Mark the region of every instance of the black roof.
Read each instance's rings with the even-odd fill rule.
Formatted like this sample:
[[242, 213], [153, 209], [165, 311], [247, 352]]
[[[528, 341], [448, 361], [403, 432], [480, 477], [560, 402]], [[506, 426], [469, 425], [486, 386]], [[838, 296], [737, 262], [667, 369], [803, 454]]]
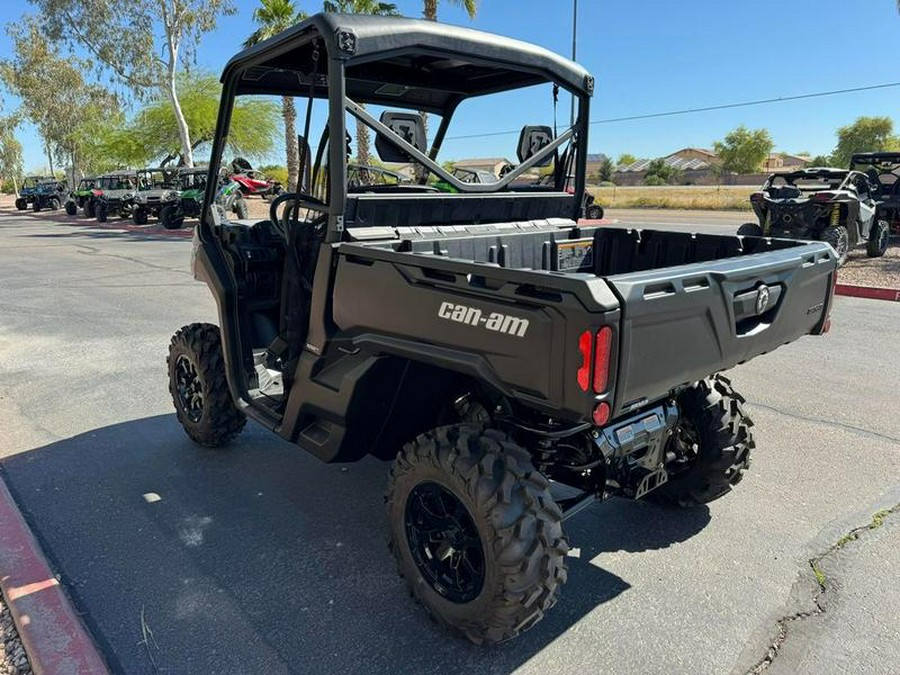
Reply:
[[[328, 57], [345, 61], [347, 96], [357, 101], [440, 112], [451, 106], [459, 99], [553, 81], [576, 92], [589, 95], [593, 93], [593, 79], [584, 68], [560, 55], [531, 44], [485, 32], [431, 21], [393, 17], [320, 13], [265, 41], [239, 53], [228, 62], [222, 76], [223, 83], [238, 70], [247, 69], [239, 81], [238, 93], [308, 95], [312, 68], [313, 38], [320, 38]], [[321, 98], [327, 92], [321, 77], [326, 71], [326, 58], [320, 58], [318, 68], [320, 85], [314, 91]]]
[[900, 152], [869, 152], [865, 153], [857, 153], [851, 156], [851, 165], [859, 163], [864, 164], [891, 163], [900, 163]]
[[841, 176], [846, 176], [850, 171], [849, 169], [828, 167], [813, 167], [788, 171], [781, 171], [773, 172], [770, 177], [789, 177], [793, 178], [814, 177]]

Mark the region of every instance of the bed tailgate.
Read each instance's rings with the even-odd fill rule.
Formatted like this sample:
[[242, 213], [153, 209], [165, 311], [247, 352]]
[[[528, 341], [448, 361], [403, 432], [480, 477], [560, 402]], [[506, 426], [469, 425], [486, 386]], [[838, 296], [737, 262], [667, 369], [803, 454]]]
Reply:
[[825, 332], [832, 299], [837, 265], [833, 251], [828, 245], [817, 242], [797, 247], [712, 261], [610, 276], [607, 281], [620, 297], [623, 310], [616, 401], [617, 412], [663, 396], [674, 386], [699, 379], [770, 351], [805, 334]]

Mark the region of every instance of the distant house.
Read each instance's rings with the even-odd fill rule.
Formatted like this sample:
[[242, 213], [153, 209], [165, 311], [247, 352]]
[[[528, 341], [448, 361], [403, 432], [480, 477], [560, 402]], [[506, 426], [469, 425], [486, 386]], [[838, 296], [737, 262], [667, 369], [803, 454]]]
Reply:
[[722, 160], [714, 151], [701, 148], [686, 147], [670, 154], [664, 159], [681, 160], [686, 165], [693, 163], [699, 164], [702, 163], [708, 166], [716, 166], [721, 165]]
[[589, 180], [593, 180], [599, 178], [600, 169], [604, 162], [609, 160], [608, 156], [603, 153], [589, 153], [587, 157], [587, 175]]
[[797, 170], [802, 169], [809, 165], [811, 157], [793, 155], [786, 153], [771, 153], [767, 158], [761, 170], [766, 172], [788, 170]]

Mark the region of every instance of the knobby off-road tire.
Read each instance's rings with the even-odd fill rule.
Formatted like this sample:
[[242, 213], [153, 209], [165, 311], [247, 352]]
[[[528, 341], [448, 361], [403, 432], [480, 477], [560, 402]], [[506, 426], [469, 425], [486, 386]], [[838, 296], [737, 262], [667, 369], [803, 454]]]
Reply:
[[108, 218], [108, 207], [106, 203], [100, 202], [96, 207], [95, 211], [96, 213], [96, 220], [102, 223], [107, 222]]
[[[565, 559], [569, 547], [562, 529], [562, 513], [551, 496], [547, 479], [534, 469], [528, 453], [505, 434], [482, 424], [459, 424], [437, 428], [406, 445], [397, 457], [391, 469], [385, 501], [390, 533], [390, 548], [410, 591], [438, 624], [476, 643], [494, 643], [509, 639], [537, 623], [556, 601], [557, 592], [567, 578]], [[448, 538], [439, 543], [429, 536], [418, 537], [421, 516], [429, 517], [430, 511], [422, 507], [422, 491], [451, 495], [463, 510], [460, 527], [442, 531], [453, 537], [462, 529], [474, 534], [467, 539], [481, 549], [481, 584], [470, 587], [468, 596], [462, 597], [454, 590], [454, 578], [431, 574], [428, 565], [441, 565], [446, 558]], [[471, 547], [449, 548], [451, 568], [455, 557], [465, 552], [467, 561], [478, 570], [477, 557]], [[466, 573], [473, 568], [457, 557], [456, 565]], [[416, 547], [410, 539], [420, 542]]]
[[849, 251], [849, 234], [847, 228], [842, 225], [834, 225], [826, 228], [822, 233], [821, 240], [830, 244], [837, 254], [839, 266], [844, 264], [847, 259]]
[[248, 219], [249, 214], [249, 210], [248, 206], [246, 202], [243, 198], [240, 198], [235, 201], [234, 206], [234, 212], [238, 220]]
[[35, 200], [32, 205], [32, 210], [35, 212], [40, 212], [42, 207], [41, 206], [40, 200], [36, 199]]
[[138, 207], [133, 210], [132, 216], [133, 222], [137, 225], [146, 225], [149, 219], [149, 215], [147, 209], [142, 207]]
[[890, 238], [890, 227], [888, 222], [883, 220], [878, 220], [872, 225], [867, 243], [866, 252], [868, 257], [882, 257], [885, 253], [888, 247]]
[[585, 210], [585, 218], [592, 220], [599, 220], [603, 219], [604, 214], [604, 210], [602, 206], [595, 204], [590, 204]]
[[760, 225], [756, 223], [749, 222], [741, 225], [738, 229], [736, 234], [740, 236], [755, 236], [759, 237], [763, 236], [763, 231]]
[[96, 204], [92, 199], [88, 199], [85, 203], [83, 208], [85, 216], [89, 218], [94, 218], [96, 215]]
[[221, 446], [236, 437], [246, 425], [246, 416], [233, 405], [227, 382], [219, 328], [215, 325], [204, 323], [195, 323], [182, 328], [171, 339], [167, 361], [169, 377], [169, 386], [178, 419], [191, 439], [203, 446], [212, 448]]
[[23, 198], [17, 198], [15, 201], [15, 205], [16, 209], [21, 211], [27, 209], [27, 201]]
[[67, 201], [65, 205], [65, 210], [68, 216], [72, 216], [76, 215], [78, 207], [77, 207], [76, 203], [71, 201]]
[[166, 205], [161, 209], [159, 218], [160, 222], [164, 228], [172, 230], [181, 228], [184, 220], [184, 216], [180, 215], [177, 209], [174, 205]]
[[[725, 495], [742, 479], [744, 471], [749, 467], [751, 453], [755, 445], [751, 430], [753, 423], [743, 410], [744, 399], [734, 391], [728, 379], [720, 374], [698, 382], [692, 387], [683, 391], [677, 398], [681, 414], [679, 425], [667, 449], [680, 457], [666, 467], [670, 472], [669, 481], [646, 496], [648, 500], [685, 507], [706, 503]], [[678, 443], [685, 440], [690, 447], [686, 455], [682, 454]]]

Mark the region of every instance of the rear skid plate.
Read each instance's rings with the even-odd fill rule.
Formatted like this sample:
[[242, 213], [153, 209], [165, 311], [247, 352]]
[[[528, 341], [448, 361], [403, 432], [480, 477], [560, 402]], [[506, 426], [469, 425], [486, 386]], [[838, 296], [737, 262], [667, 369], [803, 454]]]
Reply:
[[659, 468], [643, 477], [636, 489], [635, 496], [635, 500], [640, 500], [648, 493], [660, 487], [668, 482], [668, 474], [665, 468]]

